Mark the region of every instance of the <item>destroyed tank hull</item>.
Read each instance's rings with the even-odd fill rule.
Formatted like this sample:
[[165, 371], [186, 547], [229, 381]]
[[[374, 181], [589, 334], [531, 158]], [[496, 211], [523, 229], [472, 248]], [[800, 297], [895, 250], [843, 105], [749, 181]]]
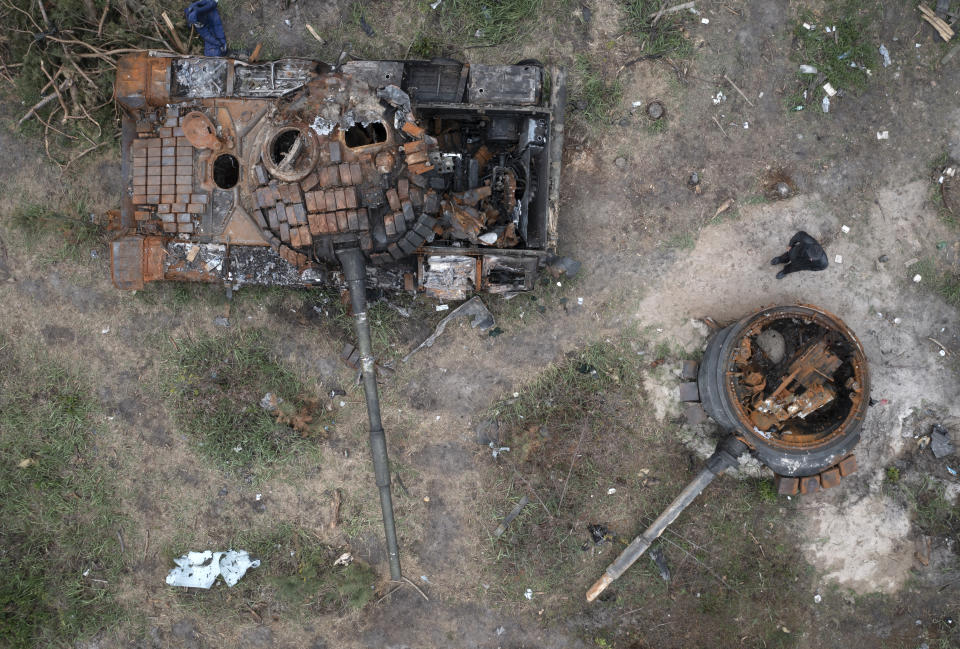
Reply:
[[[817, 307], [798, 305], [767, 308], [740, 320], [716, 332], [709, 342], [699, 369], [697, 380], [702, 407], [717, 423], [748, 445], [755, 456], [778, 475], [799, 478], [821, 474], [848, 457], [860, 438], [860, 432], [869, 402], [869, 377], [866, 359], [861, 343], [839, 318]], [[815, 365], [800, 367], [809, 355], [804, 352], [822, 342], [828, 368], [836, 366], [829, 378], [822, 378], [811, 388], [795, 388], [796, 394], [790, 393], [791, 377], [807, 369], [813, 378], [823, 374]], [[770, 385], [775, 385], [798, 412], [779, 422], [764, 404], [770, 402]], [[756, 342], [760, 335], [782, 339], [782, 352], [766, 350]], [[828, 402], [814, 401], [813, 393], [832, 395]], [[752, 386], [745, 383], [757, 373], [761, 377]], [[805, 414], [804, 407], [814, 410]], [[764, 334], [769, 329], [777, 334]]]

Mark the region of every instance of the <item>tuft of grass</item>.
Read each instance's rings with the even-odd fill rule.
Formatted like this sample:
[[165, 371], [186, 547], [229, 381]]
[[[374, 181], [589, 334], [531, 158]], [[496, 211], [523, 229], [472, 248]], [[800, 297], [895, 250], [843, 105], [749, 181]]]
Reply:
[[[322, 434], [324, 426], [332, 423], [316, 399], [296, 374], [278, 361], [268, 346], [265, 335], [258, 331], [243, 331], [177, 341], [168, 364], [169, 370], [165, 388], [176, 425], [180, 432], [196, 440], [201, 453], [223, 469], [256, 471], [280, 460], [296, 449], [304, 438]], [[276, 411], [269, 411], [260, 405], [267, 392], [281, 400]]]
[[117, 582], [122, 568], [116, 531], [125, 523], [118, 511], [118, 503], [111, 473], [96, 459], [95, 420], [98, 406], [80, 378], [49, 358], [10, 353], [11, 341], [0, 336], [0, 494], [0, 609], [0, 644], [7, 647], [65, 646], [116, 624], [125, 614], [117, 602], [111, 585]]
[[493, 45], [515, 42], [534, 25], [543, 4], [543, 0], [500, 0], [493, 2], [486, 0], [445, 0], [435, 10], [438, 14], [441, 33], [446, 35], [450, 42], [469, 43], [479, 43]]
[[693, 53], [693, 45], [685, 34], [685, 23], [690, 15], [688, 11], [681, 11], [662, 14], [654, 23], [654, 19], [660, 10], [678, 4], [672, 0], [620, 0], [625, 17], [625, 30], [638, 39], [641, 55], [648, 58], [657, 58], [668, 56], [675, 58], [686, 58]]
[[954, 505], [947, 499], [945, 485], [941, 482], [932, 480], [929, 476], [924, 476], [921, 480], [909, 483], [902, 480], [896, 484], [900, 492], [906, 499], [907, 504], [914, 516], [915, 523], [922, 533], [928, 536], [949, 538], [955, 546], [960, 543], [960, 505]]
[[960, 275], [955, 268], [949, 267], [942, 270], [935, 259], [929, 257], [922, 260], [908, 270], [909, 277], [919, 273], [922, 278], [922, 283], [925, 287], [941, 297], [950, 305], [960, 308]]
[[691, 233], [679, 233], [674, 235], [664, 243], [665, 247], [672, 249], [688, 250], [693, 249], [696, 245], [696, 237]]
[[28, 246], [36, 246], [52, 237], [56, 237], [60, 245], [54, 256], [55, 261], [66, 259], [77, 261], [89, 258], [90, 249], [104, 245], [104, 228], [89, 219], [85, 203], [78, 201], [69, 210], [59, 210], [47, 205], [36, 203], [22, 203], [14, 211], [11, 217], [11, 222], [24, 236]]
[[901, 477], [899, 468], [894, 466], [890, 466], [885, 469], [885, 481], [891, 485], [895, 485], [899, 483]]
[[610, 121], [622, 95], [622, 86], [619, 80], [607, 81], [602, 72], [600, 65], [583, 54], [576, 54], [574, 62], [574, 82], [571, 105], [577, 106], [586, 121], [593, 124], [604, 124]]
[[409, 49], [411, 55], [425, 59], [430, 59], [441, 55], [443, 48], [443, 43], [438, 39], [427, 33], [421, 31], [417, 33], [412, 42]]
[[801, 105], [819, 112], [822, 98], [826, 95], [823, 85], [828, 82], [837, 90], [858, 93], [865, 88], [870, 78], [866, 70], [876, 70], [879, 54], [869, 31], [876, 16], [875, 8], [862, 0], [843, 0], [842, 2], [828, 3], [827, 8], [822, 14], [815, 14], [808, 10], [801, 11], [793, 26], [794, 48], [792, 59], [797, 65], [813, 65], [819, 71], [815, 74], [803, 74], [797, 71], [798, 89], [786, 99], [790, 110]]

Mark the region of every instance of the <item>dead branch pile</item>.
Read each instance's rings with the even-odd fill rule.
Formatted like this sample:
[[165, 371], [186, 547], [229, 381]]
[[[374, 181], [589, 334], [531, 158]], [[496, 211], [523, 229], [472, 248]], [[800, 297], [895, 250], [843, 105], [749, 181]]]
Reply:
[[151, 3], [159, 0], [60, 0], [55, 3], [42, 0], [0, 0], [0, 20], [5, 27], [0, 34], [0, 82], [9, 83], [27, 108], [17, 124], [25, 133], [42, 134], [47, 155], [62, 169], [66, 169], [79, 158], [113, 141], [118, 136], [119, 124], [112, 96], [117, 57], [124, 54], [149, 50], [174, 52], [164, 35], [173, 35], [180, 53], [187, 53], [184, 45], [165, 11]]

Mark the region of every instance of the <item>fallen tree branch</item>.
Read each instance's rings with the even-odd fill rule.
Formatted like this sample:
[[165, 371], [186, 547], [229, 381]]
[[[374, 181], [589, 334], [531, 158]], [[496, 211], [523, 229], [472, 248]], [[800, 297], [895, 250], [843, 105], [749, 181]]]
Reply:
[[[18, 126], [30, 118], [36, 115], [38, 110], [44, 107], [58, 97], [58, 93], [51, 93], [45, 96], [32, 107], [28, 111], [18, 122]], [[64, 80], [60, 86], [60, 90], [65, 89], [69, 83], [69, 80]]]

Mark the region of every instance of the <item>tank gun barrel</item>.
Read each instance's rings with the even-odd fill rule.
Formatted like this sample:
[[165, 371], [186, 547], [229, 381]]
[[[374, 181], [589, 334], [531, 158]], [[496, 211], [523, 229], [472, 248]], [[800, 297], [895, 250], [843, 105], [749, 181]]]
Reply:
[[367, 311], [366, 286], [366, 265], [364, 255], [359, 247], [350, 247], [336, 251], [337, 257], [341, 264], [350, 295], [359, 349], [363, 384], [370, 428], [369, 437], [376, 482], [379, 493], [392, 581], [399, 581], [402, 577], [392, 501], [390, 473], [385, 436], [381, 420], [375, 363], [372, 351], [370, 327]]
[[747, 450], [746, 444], [733, 437], [728, 437], [721, 441], [713, 454], [707, 461], [707, 465], [681, 492], [658, 518], [641, 534], [634, 539], [607, 568], [604, 573], [586, 593], [587, 602], [593, 602], [612, 582], [618, 578], [635, 562], [641, 557], [654, 541], [658, 538], [713, 480], [727, 469], [737, 464], [737, 458]]

